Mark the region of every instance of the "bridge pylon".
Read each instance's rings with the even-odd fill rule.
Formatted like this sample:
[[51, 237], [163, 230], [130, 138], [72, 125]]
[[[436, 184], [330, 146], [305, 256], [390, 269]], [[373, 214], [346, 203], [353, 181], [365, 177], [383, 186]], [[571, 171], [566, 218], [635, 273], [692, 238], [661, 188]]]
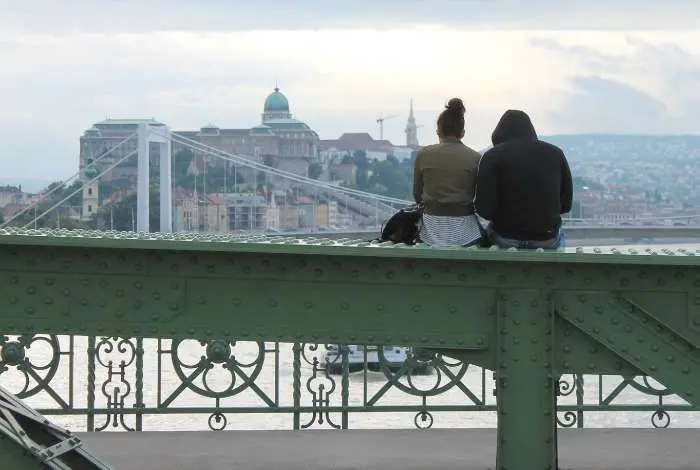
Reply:
[[137, 146], [138, 153], [137, 174], [137, 232], [150, 232], [149, 220], [150, 208], [149, 194], [150, 186], [150, 143], [159, 143], [160, 157], [160, 182], [159, 186], [160, 208], [160, 232], [172, 233], [172, 148], [170, 130], [166, 125], [152, 123], [141, 123], [137, 132], [138, 141]]

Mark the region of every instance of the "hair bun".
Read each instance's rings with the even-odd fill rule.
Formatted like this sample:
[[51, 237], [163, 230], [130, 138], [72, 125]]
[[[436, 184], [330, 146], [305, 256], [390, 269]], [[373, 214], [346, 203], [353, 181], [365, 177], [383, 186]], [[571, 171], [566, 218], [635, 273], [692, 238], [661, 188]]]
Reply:
[[451, 98], [448, 102], [446, 109], [457, 114], [463, 115], [466, 110], [463, 101], [459, 98]]

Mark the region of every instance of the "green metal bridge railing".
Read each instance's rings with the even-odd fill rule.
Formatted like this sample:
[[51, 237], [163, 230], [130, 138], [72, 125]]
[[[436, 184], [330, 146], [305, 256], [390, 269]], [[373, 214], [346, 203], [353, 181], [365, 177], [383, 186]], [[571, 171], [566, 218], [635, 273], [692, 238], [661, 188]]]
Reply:
[[[352, 372], [346, 346], [321, 344], [236, 342], [219, 339], [206, 341], [109, 337], [78, 337], [47, 335], [0, 336], [0, 385], [32, 405], [43, 415], [71, 417], [70, 422], [82, 430], [92, 431], [162, 429], [164, 425], [160, 420], [147, 424], [150, 417], [181, 417], [170, 420], [166, 428], [173, 429], [185, 421], [203, 429], [222, 430], [230, 423], [234, 425], [246, 420], [246, 416], [275, 414], [287, 429], [348, 429], [363, 421], [360, 417], [385, 413], [400, 414], [391, 424], [404, 428], [413, 426], [424, 429], [441, 424], [439, 416], [445, 413], [457, 414], [462, 425], [476, 415], [494, 426], [493, 413], [497, 410], [492, 372], [436, 353], [410, 354], [403, 363], [391, 362], [380, 352], [378, 362], [370, 362], [366, 351], [362, 354], [361, 370]], [[650, 427], [669, 427], [673, 413], [694, 411], [691, 406], [674, 397], [671, 391], [645, 376], [631, 377], [569, 374], [558, 379], [557, 423], [559, 427], [585, 427], [587, 413], [642, 413]], [[342, 353], [327, 363], [326, 352], [338, 350]], [[207, 377], [206, 371], [222, 372], [214, 379]]]
[[[247, 239], [219, 236], [53, 231], [5, 231], [0, 233], [0, 330], [7, 335], [62, 334], [95, 337], [201, 339], [209, 347], [206, 355], [236, 371], [243, 366], [227, 359], [226, 341], [295, 343], [293, 407], [294, 427], [302, 427], [301, 414], [329, 404], [326, 396], [317, 396], [311, 408], [302, 408], [301, 344], [402, 344], [415, 348], [417, 358], [442, 357], [494, 371], [498, 432], [497, 469], [557, 469], [557, 403], [563, 377], [589, 374], [622, 376], [629, 387], [632, 377], [653, 377], [684, 401], [697, 410], [700, 391], [700, 258], [685, 250], [586, 252], [564, 253], [411, 247], [344, 240], [293, 240], [286, 238]], [[340, 415], [351, 406], [345, 374], [340, 386]], [[145, 409], [142, 388], [135, 385], [133, 415]], [[134, 362], [143, 361], [143, 346], [136, 339]], [[241, 383], [253, 387], [255, 382], [250, 376]], [[205, 373], [205, 366], [191, 363], [195, 370]], [[117, 343], [110, 352], [123, 352]], [[101, 343], [94, 342], [93, 357]], [[16, 359], [21, 347], [14, 346]]]

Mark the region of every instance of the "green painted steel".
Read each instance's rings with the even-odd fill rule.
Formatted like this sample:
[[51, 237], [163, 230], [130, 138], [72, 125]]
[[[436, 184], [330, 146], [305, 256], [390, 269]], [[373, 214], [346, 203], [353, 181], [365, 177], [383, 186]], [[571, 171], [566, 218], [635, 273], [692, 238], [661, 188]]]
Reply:
[[[0, 331], [7, 333], [60, 333], [99, 336], [240, 340], [348, 344], [405, 344], [454, 357], [496, 371], [499, 433], [498, 469], [556, 469], [556, 385], [562, 374], [609, 373], [627, 376], [650, 375], [697, 407], [700, 394], [698, 347], [700, 340], [700, 261], [691, 251], [578, 250], [574, 253], [425, 248], [342, 240], [276, 238], [54, 231], [1, 231], [0, 236]], [[212, 357], [226, 356], [223, 343], [212, 350]]]

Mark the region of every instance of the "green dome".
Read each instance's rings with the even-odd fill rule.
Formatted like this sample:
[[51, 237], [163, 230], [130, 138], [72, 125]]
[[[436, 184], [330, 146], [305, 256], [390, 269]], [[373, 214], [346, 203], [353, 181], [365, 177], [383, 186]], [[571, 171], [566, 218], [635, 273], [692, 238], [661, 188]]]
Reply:
[[289, 104], [287, 99], [285, 95], [280, 92], [278, 88], [275, 88], [273, 93], [270, 94], [266, 99], [264, 105], [264, 112], [289, 112]]

